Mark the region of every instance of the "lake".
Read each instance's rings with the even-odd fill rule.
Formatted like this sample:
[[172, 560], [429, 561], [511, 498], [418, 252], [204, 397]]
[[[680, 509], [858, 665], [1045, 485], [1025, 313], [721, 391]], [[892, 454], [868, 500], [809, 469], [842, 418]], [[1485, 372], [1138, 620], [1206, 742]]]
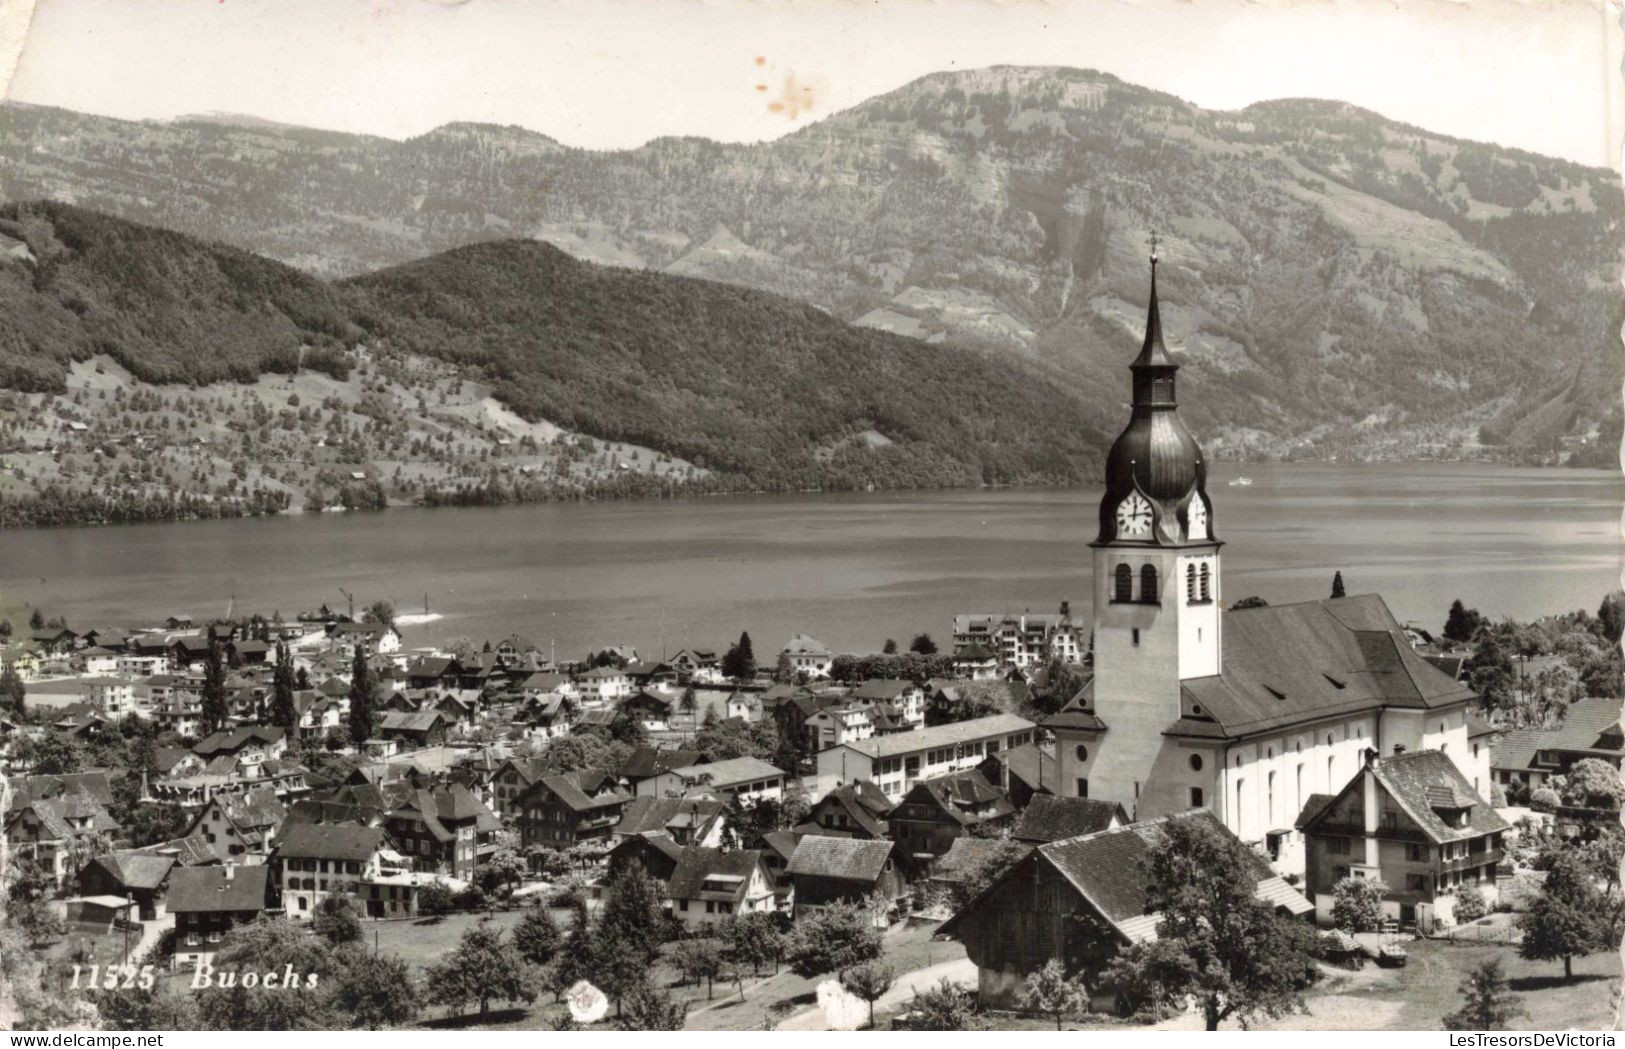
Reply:
[[[988, 490], [781, 496], [290, 516], [266, 519], [0, 532], [0, 609], [22, 626], [30, 603], [79, 627], [140, 625], [179, 611], [201, 617], [225, 614], [235, 595], [237, 608], [291, 616], [325, 601], [342, 610], [348, 589], [359, 607], [385, 596], [403, 613], [422, 612], [425, 599], [444, 618], [404, 629], [408, 647], [460, 636], [497, 639], [515, 631], [572, 658], [604, 644], [627, 641], [648, 657], [694, 644], [721, 648], [748, 629], [764, 662], [796, 630], [811, 633], [839, 651], [877, 651], [888, 636], [904, 644], [919, 630], [945, 641], [956, 611], [1052, 611], [1066, 598], [1087, 616], [1099, 489]], [[1338, 568], [1350, 593], [1381, 592], [1398, 618], [1437, 629], [1455, 596], [1489, 615], [1526, 617], [1595, 606], [1620, 579], [1622, 478], [1610, 472], [1452, 464], [1215, 464], [1210, 487], [1215, 532], [1224, 542], [1226, 599], [1258, 594], [1275, 603], [1324, 597]], [[1226, 485], [1242, 472], [1254, 479], [1248, 488]]]

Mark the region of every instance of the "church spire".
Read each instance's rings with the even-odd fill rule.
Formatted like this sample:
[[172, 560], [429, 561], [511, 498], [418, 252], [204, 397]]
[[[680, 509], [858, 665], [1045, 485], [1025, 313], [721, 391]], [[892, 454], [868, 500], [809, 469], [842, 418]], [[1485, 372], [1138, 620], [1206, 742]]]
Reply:
[[1131, 364], [1131, 368], [1164, 367], [1170, 369], [1169, 376], [1177, 366], [1164, 345], [1157, 290], [1157, 268], [1159, 260], [1156, 250], [1158, 239], [1154, 231], [1151, 235], [1150, 276], [1150, 292], [1144, 341], [1139, 355]]

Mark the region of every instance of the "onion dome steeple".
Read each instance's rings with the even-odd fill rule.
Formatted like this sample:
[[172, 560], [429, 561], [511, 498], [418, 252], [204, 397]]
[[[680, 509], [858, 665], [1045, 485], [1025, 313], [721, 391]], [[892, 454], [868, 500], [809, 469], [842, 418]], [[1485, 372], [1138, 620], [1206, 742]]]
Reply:
[[[1106, 491], [1101, 502], [1099, 544], [1116, 541], [1177, 544], [1192, 538], [1210, 540], [1205, 521], [1201, 536], [1190, 536], [1187, 512], [1197, 506], [1205, 519], [1208, 508], [1204, 493], [1206, 469], [1201, 451], [1177, 413], [1175, 377], [1179, 367], [1164, 344], [1156, 281], [1158, 260], [1155, 235], [1152, 236], [1151, 283], [1144, 341], [1140, 353], [1130, 365], [1132, 377], [1131, 419], [1110, 450], [1106, 463]], [[1153, 524], [1149, 531], [1119, 534], [1119, 508], [1136, 491], [1150, 506]]]

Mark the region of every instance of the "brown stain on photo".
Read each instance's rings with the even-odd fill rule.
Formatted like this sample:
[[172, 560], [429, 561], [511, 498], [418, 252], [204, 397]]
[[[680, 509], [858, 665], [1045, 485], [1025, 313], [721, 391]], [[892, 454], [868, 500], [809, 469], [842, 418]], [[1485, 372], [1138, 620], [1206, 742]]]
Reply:
[[[822, 100], [823, 84], [819, 79], [798, 76], [793, 70], [785, 74], [779, 93], [767, 104], [768, 111], [792, 121], [816, 110]], [[759, 82], [756, 86], [757, 92], [766, 92], [769, 85]]]

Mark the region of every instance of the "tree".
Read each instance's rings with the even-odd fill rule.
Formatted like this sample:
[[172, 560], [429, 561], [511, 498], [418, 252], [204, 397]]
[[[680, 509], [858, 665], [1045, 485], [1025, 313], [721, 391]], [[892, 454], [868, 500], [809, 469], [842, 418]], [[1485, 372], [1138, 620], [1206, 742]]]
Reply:
[[938, 650], [937, 646], [928, 634], [923, 632], [916, 635], [911, 642], [910, 651], [920, 655], [929, 656], [937, 654]]
[[567, 989], [579, 980], [592, 976], [596, 966], [596, 945], [593, 924], [585, 899], [578, 895], [572, 902], [573, 922], [562, 949], [555, 958], [553, 977]]
[[1472, 658], [1472, 670], [1469, 676], [1470, 687], [1482, 697], [1482, 704], [1487, 711], [1505, 710], [1512, 705], [1514, 676], [1511, 658], [1495, 629], [1484, 629], [1480, 633], [1476, 649]]
[[1599, 607], [1596, 617], [1601, 635], [1610, 645], [1616, 646], [1620, 643], [1622, 635], [1625, 631], [1625, 594], [1616, 592], [1606, 596]]
[[32, 610], [29, 619], [29, 623], [31, 630], [36, 631], [42, 630], [45, 625], [45, 619], [41, 610], [37, 608]]
[[693, 685], [689, 684], [684, 689], [680, 696], [678, 706], [680, 711], [690, 716], [691, 721], [698, 707], [696, 690]]
[[1334, 572], [1330, 597], [1334, 599], [1342, 598], [1346, 596], [1345, 585], [1340, 570]]
[[1460, 1010], [1442, 1017], [1444, 1030], [1493, 1031], [1506, 1029], [1512, 1020], [1524, 1015], [1524, 1010], [1510, 994], [1500, 958], [1489, 958], [1467, 973], [1458, 988], [1466, 1000]]
[[453, 905], [453, 895], [446, 886], [438, 882], [434, 882], [421, 887], [417, 894], [418, 913], [431, 917], [439, 917], [451, 912]]
[[668, 994], [652, 986], [645, 980], [628, 990], [625, 997], [620, 1026], [627, 1031], [676, 1031], [682, 1029], [686, 1021], [687, 1003], [674, 999]]
[[221, 647], [218, 641], [211, 640], [205, 657], [204, 676], [201, 695], [201, 727], [206, 735], [219, 731], [228, 719], [230, 714], [225, 691], [225, 672]]
[[333, 1003], [338, 1013], [351, 1028], [378, 1029], [406, 1027], [416, 1019], [420, 1010], [421, 992], [412, 966], [392, 955], [376, 956], [352, 946], [344, 951], [333, 991]]
[[868, 909], [851, 903], [838, 903], [820, 909], [797, 923], [786, 942], [785, 958], [793, 972], [806, 978], [832, 972], [839, 973], [880, 957], [882, 947], [881, 933], [873, 924]]
[[320, 980], [316, 988], [304, 984], [298, 988], [227, 986], [216, 984], [197, 993], [199, 1021], [204, 1030], [302, 1030], [325, 1029], [342, 1026], [344, 1022], [334, 1014], [329, 986], [340, 954], [330, 946], [310, 936], [288, 919], [263, 917], [252, 923], [227, 931], [213, 962], [218, 972], [291, 972]]
[[874, 1003], [889, 990], [894, 982], [895, 974], [893, 969], [876, 961], [870, 961], [850, 968], [841, 974], [841, 982], [847, 990], [867, 1003], [869, 1015], [869, 1027], [874, 1027]]
[[1446, 639], [1461, 643], [1468, 643], [1485, 624], [1484, 617], [1476, 610], [1467, 609], [1459, 598], [1451, 604], [1443, 630], [1443, 635]]
[[703, 980], [706, 984], [708, 1001], [712, 996], [712, 983], [723, 972], [723, 953], [718, 940], [711, 938], [694, 938], [677, 942], [672, 948], [671, 961], [686, 981], [693, 981], [696, 985]]
[[1346, 876], [1333, 885], [1332, 923], [1338, 928], [1350, 932], [1369, 932], [1377, 929], [1382, 919], [1382, 906], [1383, 898], [1389, 890], [1381, 880]]
[[1260, 862], [1238, 839], [1206, 820], [1173, 819], [1163, 825], [1164, 837], [1146, 856], [1147, 912], [1160, 912], [1156, 940], [1133, 945], [1121, 952], [1112, 968], [1113, 977], [1129, 985], [1153, 985], [1174, 998], [1190, 996], [1201, 1006], [1207, 1030], [1216, 1030], [1223, 1019], [1234, 1015], [1245, 1026], [1257, 1013], [1277, 1017], [1302, 1006], [1301, 992], [1317, 978], [1314, 932], [1295, 920], [1281, 917], [1255, 895]]
[[505, 941], [501, 929], [485, 919], [465, 932], [456, 950], [429, 968], [427, 980], [429, 1001], [457, 1010], [470, 1001], [478, 1002], [480, 1017], [487, 1016], [492, 1000], [530, 1003], [536, 996], [536, 984], [527, 970], [525, 960], [511, 941]]
[[1533, 790], [1529, 797], [1529, 806], [1537, 811], [1544, 812], [1554, 812], [1562, 803], [1562, 799], [1556, 790], [1549, 786], [1544, 785]]
[[1595, 758], [1587, 758], [1574, 763], [1567, 774], [1562, 792], [1562, 800], [1567, 804], [1580, 807], [1618, 809], [1625, 794], [1625, 784], [1618, 770], [1605, 761]]
[[1520, 916], [1517, 923], [1522, 935], [1519, 951], [1521, 957], [1531, 960], [1563, 960], [1565, 980], [1572, 979], [1572, 958], [1604, 947], [1600, 918], [1603, 900], [1582, 857], [1569, 849], [1555, 855], [1539, 895], [1527, 912]]
[[952, 904], [956, 910], [963, 908], [970, 901], [1017, 864], [1031, 851], [1031, 847], [1013, 839], [1000, 839], [996, 846], [983, 854], [966, 869], [960, 879], [952, 884], [950, 891]]
[[363, 613], [363, 621], [381, 624], [391, 628], [395, 628], [396, 616], [396, 611], [391, 601], [380, 599], [373, 602]]
[[313, 916], [312, 925], [313, 931], [328, 942], [334, 945], [359, 941], [363, 935], [360, 920], [349, 900], [341, 895], [329, 895], [319, 903]]
[[348, 723], [350, 742], [358, 748], [374, 736], [376, 716], [376, 686], [368, 660], [365, 645], [356, 643], [349, 694], [350, 705]]
[[759, 912], [732, 915], [720, 928], [720, 937], [730, 958], [739, 966], [748, 966], [753, 974], [759, 972], [762, 966], [777, 959], [783, 950], [783, 938], [772, 915]]
[[752, 643], [748, 632], [742, 632], [739, 641], [728, 649], [721, 662], [721, 668], [724, 675], [737, 681], [749, 680], [755, 676], [756, 664]]
[[942, 977], [935, 987], [916, 993], [910, 1003], [910, 1028], [919, 1030], [940, 1031], [961, 1031], [974, 1029], [975, 1023], [971, 993], [950, 982], [947, 977]]
[[638, 864], [624, 867], [611, 881], [597, 920], [593, 969], [598, 985], [622, 1008], [627, 994], [647, 978], [650, 967], [658, 955], [664, 925], [659, 888]]
[[1483, 917], [1488, 911], [1487, 902], [1482, 891], [1476, 883], [1466, 882], [1457, 888], [1454, 915], [1457, 923], [1470, 923]]
[[897, 643], [894, 639], [888, 638], [884, 642], [882, 653], [888, 655], [895, 655], [898, 651], [898, 647]]
[[1057, 1031], [1062, 1030], [1062, 1023], [1066, 1016], [1089, 1012], [1089, 993], [1081, 981], [1068, 976], [1065, 966], [1057, 959], [1052, 958], [1041, 968], [1028, 976], [1018, 997], [1018, 1007], [1024, 1011], [1053, 1017]]
[[515, 926], [512, 934], [515, 947], [526, 961], [535, 966], [543, 966], [551, 962], [558, 951], [562, 937], [547, 908], [543, 906], [530, 908]]
[[0, 675], [0, 706], [10, 710], [19, 716], [25, 709], [26, 689], [24, 683], [13, 667], [8, 666]]
[[275, 651], [275, 660], [272, 683], [271, 719], [274, 724], [284, 729], [290, 740], [296, 739], [298, 734], [298, 714], [295, 702], [296, 677], [291, 652], [285, 642], [278, 642]]
[[488, 893], [495, 893], [503, 889], [515, 886], [523, 879], [528, 870], [528, 864], [511, 845], [503, 845], [497, 849], [486, 862], [477, 870], [478, 885]]

